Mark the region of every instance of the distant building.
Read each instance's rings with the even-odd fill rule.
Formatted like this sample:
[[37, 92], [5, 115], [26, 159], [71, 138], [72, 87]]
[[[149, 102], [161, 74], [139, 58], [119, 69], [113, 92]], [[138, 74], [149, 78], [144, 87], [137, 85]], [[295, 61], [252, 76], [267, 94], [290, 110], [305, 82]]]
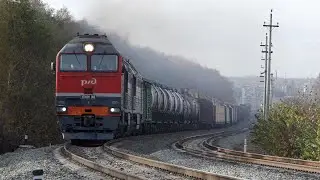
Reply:
[[245, 97], [246, 97], [246, 93], [245, 88], [241, 88], [241, 104], [246, 104]]
[[[238, 104], [249, 104], [253, 113], [255, 113], [258, 109], [262, 108], [263, 103], [264, 91], [264, 84], [259, 81], [261, 80], [257, 77], [245, 77], [243, 78], [236, 78], [232, 79], [235, 85], [234, 90], [235, 91], [234, 96]], [[292, 79], [278, 78], [273, 82], [272, 93], [273, 97], [272, 99], [272, 103], [276, 103], [281, 101], [282, 99], [286, 99], [295, 96], [300, 92], [306, 91], [304, 92], [310, 91], [313, 83], [314, 79]]]
[[241, 91], [240, 104], [250, 104], [252, 111], [256, 111], [261, 108], [261, 104], [263, 99], [263, 93], [264, 95], [263, 89], [264, 91], [263, 87], [259, 86], [253, 86], [249, 84], [246, 84], [242, 86]]

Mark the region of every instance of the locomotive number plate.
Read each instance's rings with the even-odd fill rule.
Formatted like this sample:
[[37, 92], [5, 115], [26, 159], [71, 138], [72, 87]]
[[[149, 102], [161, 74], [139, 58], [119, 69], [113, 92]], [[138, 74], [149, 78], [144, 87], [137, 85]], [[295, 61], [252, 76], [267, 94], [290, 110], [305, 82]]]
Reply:
[[81, 99], [96, 99], [96, 96], [94, 95], [87, 94], [85, 95], [81, 95]]

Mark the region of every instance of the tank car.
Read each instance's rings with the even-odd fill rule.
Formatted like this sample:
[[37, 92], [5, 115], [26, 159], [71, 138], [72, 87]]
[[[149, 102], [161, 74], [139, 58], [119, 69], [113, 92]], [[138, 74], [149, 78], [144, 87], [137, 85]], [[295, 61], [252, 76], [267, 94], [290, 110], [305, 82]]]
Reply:
[[167, 87], [152, 81], [145, 79], [145, 86], [144, 84], [145, 92], [145, 98], [144, 102], [146, 102], [144, 106], [145, 115], [144, 119], [146, 120], [144, 123], [143, 132], [148, 133], [165, 132], [169, 132], [190, 129], [196, 129], [199, 117], [199, 106], [196, 98], [182, 91]]

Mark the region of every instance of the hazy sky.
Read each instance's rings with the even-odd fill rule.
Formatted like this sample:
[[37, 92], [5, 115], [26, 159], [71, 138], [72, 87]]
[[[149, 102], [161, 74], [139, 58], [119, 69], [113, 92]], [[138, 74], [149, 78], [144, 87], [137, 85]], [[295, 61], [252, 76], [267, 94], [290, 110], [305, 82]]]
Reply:
[[273, 40], [272, 69], [278, 71], [278, 75], [290, 77], [315, 77], [320, 71], [320, 20], [320, 0], [104, 0], [44, 0], [55, 8], [66, 6], [77, 19], [85, 18], [90, 22], [107, 30], [117, 31], [121, 36], [127, 36], [131, 43], [149, 47], [167, 53], [181, 55], [188, 58], [193, 59], [203, 65], [217, 69], [225, 76], [259, 75], [260, 67], [264, 62], [259, 59], [264, 56], [261, 52], [260, 42], [264, 41], [267, 29], [262, 26], [264, 21], [268, 22], [270, 9], [274, 8], [274, 21], [279, 23], [280, 27], [273, 30]]

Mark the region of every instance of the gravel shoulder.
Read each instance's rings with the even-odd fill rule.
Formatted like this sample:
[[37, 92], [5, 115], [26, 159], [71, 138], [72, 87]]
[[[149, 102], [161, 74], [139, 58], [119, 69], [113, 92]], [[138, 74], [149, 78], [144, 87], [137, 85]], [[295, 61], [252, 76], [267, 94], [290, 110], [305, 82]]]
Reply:
[[221, 138], [211, 142], [217, 146], [229, 149], [231, 149], [239, 151], [243, 151], [244, 149], [244, 141], [246, 138], [247, 144], [247, 152], [253, 153], [266, 154], [267, 154], [263, 149], [256, 145], [251, 142], [251, 138], [250, 133], [249, 131], [235, 135]]
[[44, 173], [43, 178], [47, 180], [54, 180], [58, 179], [67, 180], [84, 180], [90, 179], [94, 180], [105, 179], [113, 179], [87, 169], [82, 166], [72, 163], [62, 157], [59, 153], [60, 146], [54, 146], [35, 149], [19, 150], [15, 152], [9, 153], [4, 154], [0, 156], [0, 179], [7, 180], [15, 180], [19, 179], [24, 180], [29, 179], [33, 179], [32, 171], [36, 169], [43, 169]]

